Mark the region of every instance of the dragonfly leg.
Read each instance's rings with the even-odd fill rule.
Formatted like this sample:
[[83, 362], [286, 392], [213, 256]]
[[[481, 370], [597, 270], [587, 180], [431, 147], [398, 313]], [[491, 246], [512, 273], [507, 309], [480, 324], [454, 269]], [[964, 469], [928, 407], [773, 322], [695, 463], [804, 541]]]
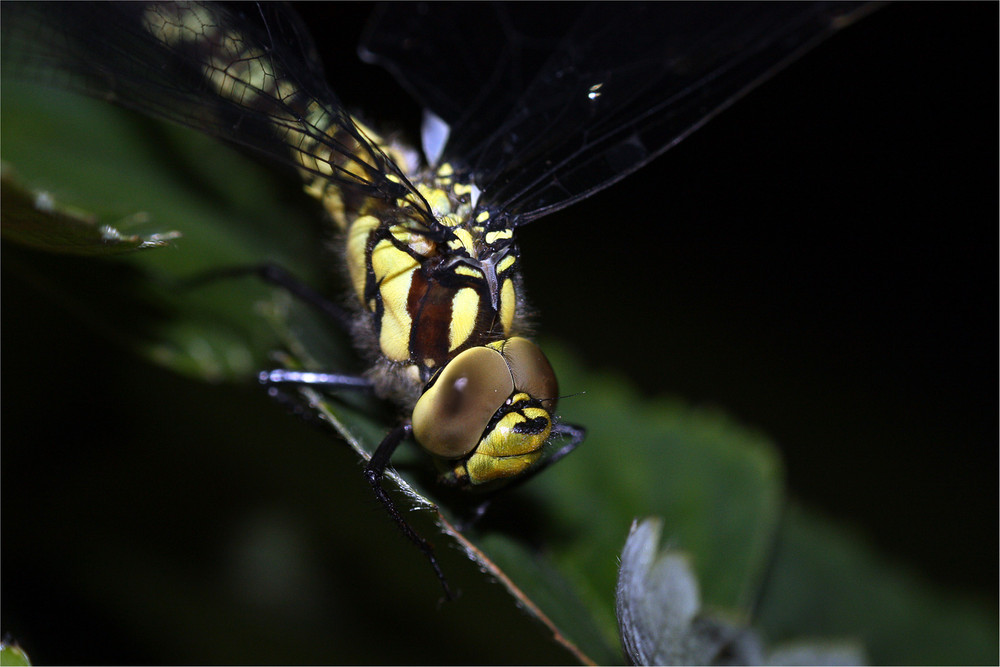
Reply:
[[586, 429], [579, 425], [564, 423], [557, 423], [553, 427], [551, 432], [552, 436], [563, 437], [569, 438], [569, 442], [564, 445], [528, 473], [523, 480], [518, 480], [518, 483], [526, 481], [554, 464], [575, 450], [584, 440], [586, 436]]
[[382, 486], [382, 481], [392, 455], [404, 439], [412, 436], [412, 426], [408, 423], [395, 428], [387, 434], [374, 453], [365, 468], [364, 473], [377, 498], [395, 522], [401, 531], [427, 558], [443, 588], [447, 599], [454, 600], [454, 596], [434, 554], [432, 545], [424, 539], [405, 521], [392, 499]]
[[369, 391], [373, 389], [372, 382], [367, 378], [360, 376], [353, 375], [279, 369], [268, 371], [259, 372], [258, 378], [260, 383], [266, 386], [287, 385], [320, 387], [332, 390], [350, 390]]

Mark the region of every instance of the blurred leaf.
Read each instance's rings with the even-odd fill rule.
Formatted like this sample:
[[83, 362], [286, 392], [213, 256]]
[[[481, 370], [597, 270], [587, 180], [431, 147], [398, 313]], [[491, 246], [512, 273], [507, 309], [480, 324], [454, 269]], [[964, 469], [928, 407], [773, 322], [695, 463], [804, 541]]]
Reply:
[[563, 418], [588, 426], [588, 441], [555, 469], [545, 474], [553, 479], [538, 487], [546, 506], [552, 508], [552, 532], [561, 537], [549, 547], [554, 563], [573, 581], [602, 624], [606, 637], [618, 633], [612, 601], [619, 555], [633, 517], [649, 513], [663, 517], [666, 540], [689, 553], [700, 580], [705, 582], [704, 597], [708, 605], [726, 608], [739, 615], [755, 598], [778, 515], [781, 493], [781, 470], [768, 442], [735, 426], [720, 413], [695, 409], [674, 401], [643, 401], [627, 385], [606, 377], [583, 375], [581, 363], [564, 357], [551, 345], [547, 347], [565, 392], [586, 391], [562, 401]]
[[623, 644], [633, 665], [713, 664], [773, 665], [778, 664], [845, 665], [866, 664], [864, 652], [856, 642], [832, 641], [799, 642], [765, 653], [763, 643], [756, 631], [748, 626], [702, 609], [698, 583], [683, 552], [659, 547], [662, 524], [657, 518], [648, 518], [634, 523], [622, 554], [616, 601]]
[[815, 515], [792, 505], [782, 530], [773, 567], [759, 613], [759, 625], [772, 641], [783, 641], [802, 636], [853, 637], [863, 644], [873, 664], [996, 664], [998, 655], [996, 611], [925, 584], [911, 572], [871, 552], [848, 533]]
[[[2, 216], [5, 239], [60, 253], [72, 246], [81, 254], [106, 250], [107, 220], [129, 222], [120, 239], [112, 248], [126, 251], [158, 239], [177, 238], [154, 253], [127, 254], [108, 264], [82, 264], [74, 257], [41, 255], [4, 244], [6, 264], [110, 338], [126, 344], [145, 357], [183, 373], [210, 380], [249, 380], [270, 364], [269, 356], [280, 343], [266, 318], [246, 316], [258, 310], [304, 311], [252, 277], [190, 285], [188, 281], [224, 267], [244, 267], [269, 262], [293, 266], [301, 279], [320, 281], [323, 252], [314, 212], [301, 197], [289, 203], [290, 192], [272, 172], [231, 149], [209, 141], [197, 132], [158, 124], [100, 102], [59, 91], [33, 88], [18, 82], [5, 82], [2, 140], [4, 161], [17, 171], [6, 170]], [[51, 214], [37, 211], [39, 197], [50, 203]], [[15, 172], [17, 189], [7, 191]]]
[[123, 233], [120, 229], [144, 217], [139, 214], [113, 224], [99, 222], [96, 218], [63, 206], [46, 192], [40, 191], [32, 192], [21, 184], [13, 170], [0, 164], [0, 195], [4, 203], [2, 229], [3, 236], [20, 244], [48, 251], [85, 255], [115, 254], [144, 249], [165, 247], [169, 241], [180, 235], [173, 232], [151, 234], [147, 236]]
[[618, 583], [616, 589], [616, 606], [623, 646], [632, 664], [640, 665], [717, 664], [723, 655], [726, 664], [761, 664], [763, 657], [760, 644], [755, 635], [736, 625], [703, 614], [698, 583], [683, 552], [659, 548], [662, 522], [654, 518], [634, 521], [622, 553]]
[[18, 645], [4, 642], [0, 644], [0, 666], [5, 667], [29, 667], [31, 663], [26, 653]]

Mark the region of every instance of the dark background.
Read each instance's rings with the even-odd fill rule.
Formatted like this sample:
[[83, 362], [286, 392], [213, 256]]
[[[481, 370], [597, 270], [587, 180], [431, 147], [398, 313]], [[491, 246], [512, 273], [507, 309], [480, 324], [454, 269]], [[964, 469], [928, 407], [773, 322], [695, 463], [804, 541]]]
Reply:
[[[652, 164], [614, 187], [522, 230], [521, 240], [526, 282], [543, 334], [569, 343], [586, 365], [628, 378], [650, 396], [665, 394], [720, 407], [774, 438], [786, 461], [788, 486], [794, 498], [839, 519], [920, 576], [996, 604], [998, 585], [998, 260], [997, 4], [892, 4], [835, 37]], [[78, 593], [66, 592], [65, 573], [29, 541], [34, 523], [49, 520], [39, 499], [98, 457], [111, 458], [135, 426], [170, 431], [175, 410], [192, 411], [213, 435], [249, 444], [257, 434], [240, 430], [239, 417], [206, 403], [219, 397], [120, 354], [5, 275], [3, 282], [3, 628], [51, 650], [63, 640], [65, 652], [40, 656], [48, 661], [163, 661], [138, 639], [128, 639]], [[323, 51], [331, 81], [347, 103], [404, 128], [416, 123], [418, 111], [383, 72], [357, 63], [352, 54], [368, 8], [359, 4], [303, 7]], [[241, 447], [232, 447], [232, 478], [207, 477], [195, 468], [171, 501], [194, 512], [226, 502], [225, 485], [239, 488]], [[122, 392], [180, 396], [176, 405], [138, 408]], [[102, 482], [75, 486], [83, 512]], [[245, 446], [246, 456], [267, 445], [299, 452], [285, 440]], [[221, 488], [203, 500], [187, 499], [200, 487]]]

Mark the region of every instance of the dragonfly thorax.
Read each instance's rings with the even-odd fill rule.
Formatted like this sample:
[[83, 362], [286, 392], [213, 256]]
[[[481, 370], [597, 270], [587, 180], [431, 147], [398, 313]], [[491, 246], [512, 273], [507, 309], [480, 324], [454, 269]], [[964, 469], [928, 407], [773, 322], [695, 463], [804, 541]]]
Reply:
[[[475, 187], [457, 180], [450, 164], [408, 175], [412, 197], [391, 201], [371, 197], [356, 213], [336, 220], [344, 231], [344, 261], [366, 325], [358, 328], [361, 346], [370, 352], [374, 362], [407, 382], [422, 387], [436, 372], [462, 351], [508, 338], [516, 333], [520, 297], [517, 252], [512, 229], [488, 228], [489, 214], [474, 209]], [[379, 139], [379, 149], [388, 154], [400, 153], [401, 148]], [[411, 405], [419, 388], [406, 390], [412, 400], [401, 401]], [[385, 394], [398, 394], [397, 388], [386, 387]], [[326, 188], [322, 195], [336, 194], [336, 188]], [[369, 139], [378, 136], [367, 131]]]

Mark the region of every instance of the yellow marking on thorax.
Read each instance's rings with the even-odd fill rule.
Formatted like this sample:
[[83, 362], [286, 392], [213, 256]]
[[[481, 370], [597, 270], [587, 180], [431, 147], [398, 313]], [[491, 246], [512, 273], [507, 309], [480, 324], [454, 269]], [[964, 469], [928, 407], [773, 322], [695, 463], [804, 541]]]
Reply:
[[466, 276], [478, 280], [484, 280], [483, 272], [476, 268], [466, 265], [459, 265], [454, 268], [453, 272], [457, 275]]
[[496, 268], [497, 273], [500, 274], [509, 269], [516, 261], [516, 257], [512, 254], [504, 257], [504, 259], [499, 262]]
[[451, 318], [449, 324], [449, 351], [455, 351], [468, 340], [474, 329], [479, 309], [480, 297], [476, 290], [467, 287], [460, 290], [453, 296]]
[[500, 320], [505, 336], [509, 336], [511, 332], [516, 312], [516, 292], [513, 281], [509, 279], [504, 280], [501, 288], [500, 311]]
[[438, 189], [434, 189], [424, 195], [427, 202], [430, 206], [432, 212], [436, 218], [440, 218], [451, 213], [451, 203], [447, 195], [443, 190]]
[[454, 238], [448, 241], [449, 248], [455, 251], [463, 249], [470, 255], [474, 257], [476, 252], [475, 245], [476, 240], [467, 229], [459, 227], [454, 229]]
[[[416, 167], [414, 160], [356, 119], [337, 116], [341, 111], [327, 109], [317, 100], [301, 98], [293, 77], [279, 70], [266, 50], [250, 45], [240, 33], [225, 28], [214, 10], [200, 5], [166, 4], [149, 8], [143, 17], [147, 31], [166, 45], [191, 43], [206, 47], [207, 59], [203, 64], [202, 75], [220, 96], [247, 107], [256, 107], [271, 114], [273, 133], [288, 146], [292, 159], [299, 165], [306, 192], [321, 201], [325, 210], [342, 230], [346, 230], [345, 259], [357, 298], [372, 313], [378, 306], [374, 299], [364, 304], [366, 281], [374, 277], [384, 311], [379, 326], [381, 353], [391, 361], [409, 361], [409, 344], [413, 323], [407, 308], [414, 273], [422, 261], [397, 248], [391, 239], [382, 239], [371, 249], [370, 264], [366, 252], [371, 244], [372, 234], [381, 228], [383, 204], [374, 198], [363, 199], [356, 210], [346, 211], [344, 193], [332, 178], [369, 182], [375, 173], [384, 173], [380, 151], [408, 172]], [[440, 224], [452, 229], [449, 251], [477, 258], [485, 234], [487, 246], [510, 236], [510, 229], [487, 233], [482, 227], [468, 228], [474, 188], [469, 183], [455, 183], [453, 165], [443, 164], [430, 177], [434, 185], [418, 182], [415, 186]], [[451, 351], [465, 344], [475, 329], [481, 298], [476, 288], [461, 288], [454, 296], [448, 334]], [[390, 228], [394, 241], [427, 258], [438, 251], [424, 233], [424, 225], [416, 216], [409, 227], [405, 221]], [[513, 283], [506, 279], [501, 288], [501, 323], [508, 334], [514, 317], [515, 299]], [[422, 205], [415, 194], [407, 194], [396, 203], [403, 210]], [[480, 271], [459, 266], [455, 273], [465, 273], [477, 281], [486, 280]], [[326, 139], [314, 135], [318, 131], [342, 148], [336, 152], [325, 144]], [[391, 182], [402, 183], [402, 179], [391, 171], [383, 174]], [[362, 140], [355, 137], [352, 129], [345, 129], [343, 124], [352, 122]], [[475, 218], [481, 224], [490, 218], [485, 210]], [[280, 102], [291, 105], [286, 112]]]
[[414, 271], [419, 267], [419, 263], [406, 253], [396, 248], [389, 239], [383, 239], [373, 248], [371, 259], [372, 267], [383, 305], [379, 344], [383, 355], [394, 361], [408, 361], [410, 356], [409, 343], [412, 320], [407, 308], [408, 299]]
[[486, 242], [491, 245], [499, 241], [512, 238], [513, 234], [513, 230], [509, 228], [505, 229], [487, 232], [485, 238]]
[[427, 257], [433, 254], [436, 250], [436, 244], [429, 240], [426, 235], [412, 231], [410, 228], [403, 224], [399, 224], [390, 228], [390, 233], [401, 243], [407, 246], [415, 252], [423, 257]]

